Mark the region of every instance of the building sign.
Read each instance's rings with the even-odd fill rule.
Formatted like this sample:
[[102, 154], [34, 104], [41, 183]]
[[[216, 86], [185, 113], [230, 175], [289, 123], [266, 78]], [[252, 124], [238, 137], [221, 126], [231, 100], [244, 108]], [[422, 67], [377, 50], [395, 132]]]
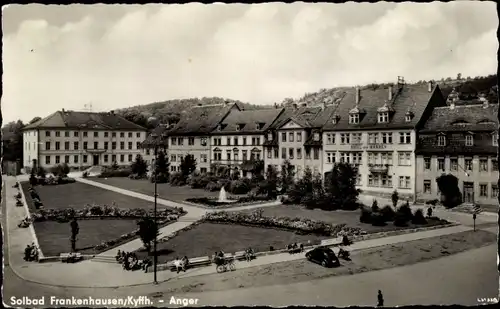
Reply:
[[372, 149], [386, 149], [387, 145], [385, 144], [370, 144], [366, 146], [362, 146], [364, 145], [360, 143], [356, 144], [351, 144], [351, 149], [365, 149], [363, 150]]

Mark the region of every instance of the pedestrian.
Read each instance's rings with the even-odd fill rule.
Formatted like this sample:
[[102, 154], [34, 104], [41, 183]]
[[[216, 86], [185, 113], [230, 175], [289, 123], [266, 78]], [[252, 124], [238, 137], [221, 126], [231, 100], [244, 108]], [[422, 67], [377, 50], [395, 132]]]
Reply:
[[378, 303], [377, 307], [383, 307], [384, 305], [384, 300], [383, 295], [381, 291], [382, 290], [378, 290]]

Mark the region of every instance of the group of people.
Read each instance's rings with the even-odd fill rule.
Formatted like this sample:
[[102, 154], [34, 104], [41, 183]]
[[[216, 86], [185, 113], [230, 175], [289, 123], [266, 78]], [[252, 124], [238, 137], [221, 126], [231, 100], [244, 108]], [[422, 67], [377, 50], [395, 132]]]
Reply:
[[287, 247], [287, 249], [290, 254], [301, 252], [304, 250], [304, 245], [302, 244], [297, 244], [296, 242], [292, 244], [289, 244]]
[[184, 271], [185, 272], [189, 265], [189, 260], [186, 255], [181, 259], [180, 260], [177, 256], [173, 263], [178, 274], [180, 271]]
[[250, 262], [255, 255], [254, 251], [250, 246], [249, 248], [245, 250], [245, 258], [247, 262]]
[[18, 225], [18, 227], [22, 228], [26, 228], [30, 226], [31, 222], [31, 220], [27, 217], [23, 219]]
[[148, 259], [143, 260], [139, 260], [134, 252], [127, 252], [118, 250], [118, 252], [116, 256], [116, 260], [122, 265], [125, 270], [136, 270], [141, 269], [145, 271], [146, 272], [148, 266], [152, 265], [151, 261]]
[[225, 261], [224, 256], [225, 254], [222, 250], [218, 252], [215, 252], [214, 257], [214, 261], [216, 265], [220, 265], [224, 263]]
[[27, 245], [24, 252], [24, 260], [27, 261], [38, 261], [38, 257], [39, 257], [38, 253], [38, 249], [34, 243], [30, 244], [32, 245]]

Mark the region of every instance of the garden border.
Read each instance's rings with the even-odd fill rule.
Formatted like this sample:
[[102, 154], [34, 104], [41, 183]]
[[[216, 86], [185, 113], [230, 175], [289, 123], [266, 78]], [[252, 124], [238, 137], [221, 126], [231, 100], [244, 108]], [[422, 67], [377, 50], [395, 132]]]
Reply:
[[[32, 218], [32, 214], [31, 214], [29, 209], [24, 191], [21, 182], [19, 182], [16, 176], [16, 182], [18, 185], [18, 190], [20, 191], [21, 195], [22, 202], [26, 212], [26, 217], [30, 218], [31, 219]], [[28, 228], [30, 229], [30, 234], [31, 232], [34, 241], [33, 241], [38, 250], [39, 259], [40, 258], [44, 258], [43, 252], [39, 244], [37, 235], [36, 234], [34, 227], [33, 222], [31, 222]]]

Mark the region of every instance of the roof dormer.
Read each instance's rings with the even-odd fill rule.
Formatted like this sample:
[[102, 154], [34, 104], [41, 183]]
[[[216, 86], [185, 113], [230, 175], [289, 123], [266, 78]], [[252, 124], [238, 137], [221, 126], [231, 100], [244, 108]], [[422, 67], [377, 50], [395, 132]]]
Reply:
[[237, 128], [236, 129], [237, 131], [241, 131], [245, 125], [246, 124], [239, 123], [241, 124], [237, 124]]
[[446, 146], [447, 141], [446, 140], [446, 134], [442, 132], [440, 132], [439, 134], [438, 132], [437, 139], [437, 145], [440, 146]]
[[339, 115], [335, 113], [332, 118], [332, 122], [333, 124], [337, 124], [340, 119], [340, 116]]
[[377, 109], [378, 117], [378, 123], [387, 123], [390, 121], [390, 117], [391, 117], [394, 111], [395, 110], [386, 103], [388, 102], [385, 102], [383, 106]]
[[408, 110], [405, 114], [405, 122], [411, 122], [414, 116], [414, 113], [410, 110]]
[[273, 140], [273, 136], [272, 132], [268, 132], [267, 137], [267, 138], [269, 141]]
[[358, 107], [360, 106], [356, 105], [354, 108], [349, 111], [349, 124], [359, 124], [362, 116], [364, 114], [364, 110]]
[[256, 126], [257, 130], [262, 130], [265, 124], [266, 123], [259, 122], [255, 124], [257, 125]]

